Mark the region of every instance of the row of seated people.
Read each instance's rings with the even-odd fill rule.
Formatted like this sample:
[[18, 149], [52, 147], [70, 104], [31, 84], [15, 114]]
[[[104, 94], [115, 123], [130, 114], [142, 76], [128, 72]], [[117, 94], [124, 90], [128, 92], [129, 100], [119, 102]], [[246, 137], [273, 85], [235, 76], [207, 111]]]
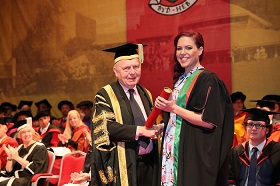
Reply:
[[[31, 107], [33, 102], [34, 101], [20, 101], [17, 107], [16, 105], [15, 105], [9, 102], [2, 102], [0, 106], [0, 117], [5, 117], [7, 122], [10, 123], [15, 123], [19, 120], [25, 119], [23, 118], [26, 117], [31, 117], [33, 116]], [[66, 126], [66, 121], [67, 115], [70, 110], [74, 110], [75, 108], [72, 102], [67, 100], [60, 101], [57, 106], [57, 107], [60, 111], [62, 116], [58, 118], [53, 117], [51, 114], [52, 105], [49, 103], [47, 99], [43, 99], [43, 100], [36, 102], [35, 105], [37, 109], [37, 114], [41, 111], [48, 111], [50, 114], [50, 123], [55, 126], [61, 128], [59, 129], [64, 130]], [[90, 129], [91, 120], [91, 116], [93, 104], [93, 102], [86, 100], [87, 101], [82, 101], [76, 105], [76, 107], [80, 114], [82, 120]]]
[[[246, 132], [246, 128], [244, 128], [244, 120], [245, 122], [248, 116], [248, 112], [244, 111], [246, 108], [244, 103], [246, 99], [246, 95], [239, 91], [231, 94], [231, 99], [233, 104], [234, 116], [234, 139], [233, 146], [243, 143], [249, 140]], [[250, 100], [250, 102], [256, 102], [256, 107], [267, 111], [276, 112], [280, 112], [280, 96], [278, 95], [265, 95], [262, 99], [256, 100]], [[270, 117], [272, 126], [273, 126], [271, 136], [268, 138], [277, 142], [280, 142], [280, 115], [278, 114], [270, 114], [269, 117]]]
[[[15, 178], [19, 178], [23, 176], [30, 180], [31, 175], [36, 173], [45, 171], [44, 166], [35, 171], [29, 168], [30, 160], [26, 160], [26, 154], [31, 153], [25, 150], [31, 148], [34, 143], [39, 144], [45, 148], [54, 148], [60, 146], [67, 147], [71, 152], [76, 151], [80, 151], [87, 152], [90, 146], [91, 140], [90, 130], [87, 125], [82, 122], [79, 112], [75, 110], [68, 111], [68, 113], [65, 130], [63, 132], [58, 128], [50, 124], [50, 117], [49, 112], [41, 111], [37, 114], [35, 118], [39, 124], [38, 128], [33, 126], [25, 119], [18, 122], [16, 128], [12, 128], [12, 126], [10, 130], [16, 129], [16, 133], [12, 136], [8, 136], [9, 131], [9, 127], [6, 122], [4, 118], [0, 118], [1, 123], [0, 128], [0, 142], [1, 146], [0, 150], [1, 162], [0, 160], [1, 169], [8, 173], [1, 175], [6, 177], [15, 176]], [[22, 160], [10, 155], [17, 151], [16, 148], [19, 148], [19, 153], [23, 147], [25, 153], [19, 155], [19, 156], [23, 155], [26, 162], [25, 161], [24, 165]], [[53, 174], [58, 174], [60, 165], [61, 158], [56, 158], [53, 170]], [[26, 172], [27, 171], [29, 176], [26, 176], [25, 173], [19, 175], [17, 171], [23, 168]], [[30, 140], [26, 134], [27, 133], [31, 133], [32, 141], [30, 141], [26, 144], [26, 139]], [[13, 163], [13, 171], [8, 167], [11, 160]], [[21, 130], [26, 127], [28, 125], [28, 132], [22, 132]], [[49, 159], [42, 155], [37, 157], [40, 159]], [[4, 179], [3, 184], [10, 180], [8, 179]], [[19, 185], [16, 180], [14, 185]], [[31, 154], [30, 156], [31, 158], [34, 156]], [[0, 178], [0, 180], [0, 186], [2, 183]], [[27, 183], [23, 181], [19, 182]], [[33, 163], [35, 161], [32, 159]]]

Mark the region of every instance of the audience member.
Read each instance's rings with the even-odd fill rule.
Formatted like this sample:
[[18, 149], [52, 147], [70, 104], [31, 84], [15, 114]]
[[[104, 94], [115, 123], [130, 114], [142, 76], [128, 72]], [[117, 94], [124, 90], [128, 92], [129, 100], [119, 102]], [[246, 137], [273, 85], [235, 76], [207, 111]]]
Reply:
[[229, 183], [229, 185], [246, 185], [250, 186], [263, 185], [275, 186], [280, 184], [280, 144], [276, 142], [267, 139], [271, 133], [272, 126], [270, 123], [269, 114], [273, 114], [272, 112], [266, 111], [256, 108], [252, 108], [246, 110], [249, 114], [247, 119], [244, 124], [245, 125], [249, 140], [233, 148], [230, 155]]
[[8, 132], [7, 134], [11, 137], [16, 137], [17, 129], [18, 128], [24, 124], [26, 122], [21, 120], [24, 120], [29, 117], [32, 117], [32, 113], [29, 111], [19, 111], [19, 112], [15, 114], [12, 121], [13, 124], [10, 128], [9, 126]]
[[8, 129], [7, 126], [7, 124], [4, 118], [0, 118], [0, 169], [2, 170], [6, 165], [7, 159], [7, 155], [3, 148], [1, 147], [4, 145], [8, 146], [9, 145], [15, 148], [19, 145], [18, 144], [17, 141], [13, 138], [10, 137], [6, 134]]
[[18, 107], [17, 106], [18, 111], [27, 111], [32, 112], [31, 109], [31, 108], [33, 101], [25, 101], [23, 100], [19, 102]]
[[48, 161], [48, 155], [46, 147], [41, 143], [36, 142], [32, 139], [35, 132], [31, 126], [25, 124], [18, 128], [18, 137], [24, 142], [17, 149], [9, 145], [2, 145], [8, 157], [6, 167], [6, 177], [0, 177], [0, 186], [5, 186], [9, 185], [14, 186], [25, 186], [30, 185], [30, 180], [33, 175], [39, 173], [47, 171]]
[[12, 113], [16, 111], [17, 107], [17, 106], [9, 102], [3, 102], [0, 107], [2, 107], [6, 110], [5, 111], [4, 117], [6, 117], [6, 122], [10, 123], [12, 121], [13, 117]]
[[67, 115], [70, 110], [74, 110], [74, 106], [73, 103], [67, 100], [64, 100], [60, 102], [59, 101], [58, 108], [61, 112], [62, 113], [62, 117], [56, 120], [53, 120], [52, 123], [53, 125], [62, 129], [63, 130], [65, 129], [66, 125]]
[[35, 104], [37, 108], [37, 112], [36, 114], [40, 111], [48, 111], [50, 115], [50, 122], [51, 124], [53, 120], [56, 119], [56, 118], [52, 116], [51, 111], [52, 107], [50, 103], [49, 103], [47, 99], [43, 99], [43, 100], [36, 102]]
[[92, 112], [93, 102], [89, 101], [83, 101], [79, 103], [78, 102], [77, 107], [79, 110], [82, 121], [91, 129], [92, 127], [91, 128], [92, 116], [91, 118]]
[[90, 131], [90, 130], [81, 120], [79, 112], [75, 110], [72, 110], [68, 112], [65, 130], [64, 130], [63, 134], [59, 134], [58, 137], [61, 142], [60, 145], [62, 145], [68, 147], [72, 151], [80, 150], [81, 151], [87, 152], [88, 148], [88, 146], [84, 134], [84, 129], [86, 129], [89, 133]]
[[50, 124], [50, 113], [47, 111], [42, 110], [44, 111], [39, 111], [35, 118], [39, 124], [39, 128], [36, 128], [36, 132], [37, 131], [34, 135], [34, 140], [42, 142], [47, 148], [50, 147], [57, 147], [60, 140], [59, 141], [58, 135], [62, 133], [60, 129]]
[[241, 110], [246, 108], [244, 103], [246, 99], [246, 95], [245, 95], [241, 92], [237, 91], [239, 92], [235, 92], [230, 95], [232, 102], [234, 114], [234, 131], [236, 135], [238, 143], [239, 144], [247, 140], [246, 137], [246, 133], [243, 124], [248, 114], [248, 113], [245, 112]]

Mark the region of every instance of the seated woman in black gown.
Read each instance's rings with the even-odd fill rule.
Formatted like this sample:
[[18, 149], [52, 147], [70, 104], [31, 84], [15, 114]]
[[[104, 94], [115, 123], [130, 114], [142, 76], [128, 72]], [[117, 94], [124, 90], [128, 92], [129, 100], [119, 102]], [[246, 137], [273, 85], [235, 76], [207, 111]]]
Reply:
[[18, 136], [23, 142], [18, 148], [14, 148], [10, 146], [3, 146], [4, 149], [8, 156], [7, 159], [7, 163], [5, 168], [6, 170], [6, 178], [0, 177], [0, 186], [26, 186], [30, 185], [30, 180], [33, 175], [42, 172], [46, 172], [48, 164], [48, 155], [46, 147], [41, 143], [37, 142], [33, 140], [33, 136], [35, 132], [31, 126], [25, 124], [18, 128]]

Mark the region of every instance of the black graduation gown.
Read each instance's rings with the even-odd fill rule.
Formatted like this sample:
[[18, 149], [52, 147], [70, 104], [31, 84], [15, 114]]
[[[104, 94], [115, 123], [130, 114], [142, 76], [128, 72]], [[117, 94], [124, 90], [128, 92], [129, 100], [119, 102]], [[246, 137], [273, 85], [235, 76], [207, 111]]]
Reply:
[[[107, 185], [121, 186], [119, 167], [120, 163], [117, 147], [118, 142], [125, 142], [125, 156], [127, 176], [129, 185], [137, 186], [136, 169], [137, 171], [137, 161], [139, 146], [135, 140], [136, 128], [134, 124], [133, 117], [129, 101], [119, 82], [114, 82], [110, 84], [113, 90], [113, 95], [109, 93], [103, 88], [99, 91], [95, 97], [93, 124], [93, 164], [91, 165], [92, 175], [92, 185], [106, 185], [107, 180], [108, 181]], [[152, 105], [152, 101], [146, 89], [137, 84], [137, 88], [148, 116], [151, 111]], [[152, 151], [154, 160], [153, 162], [154, 166], [153, 171], [149, 176], [151, 178], [152, 185], [156, 185], [157, 180], [158, 154], [158, 150], [157, 141], [153, 141], [153, 151]], [[120, 107], [120, 113], [113, 110], [113, 104], [117, 103], [111, 101], [113, 96], [115, 96]], [[106, 141], [110, 143], [97, 146], [98, 141], [108, 135], [103, 135], [108, 132], [109, 139]], [[115, 114], [121, 114], [122, 121], [123, 124], [116, 122]], [[97, 120], [104, 111], [106, 114], [106, 120]], [[112, 169], [113, 178], [109, 178], [110, 176], [107, 169], [109, 167], [113, 168]], [[106, 130], [101, 130], [99, 134], [95, 132], [99, 128], [105, 126]]]
[[[26, 148], [23, 148], [23, 144], [19, 146], [19, 156], [24, 158], [27, 154], [26, 160], [30, 162], [30, 164], [25, 168], [22, 167], [19, 163], [14, 160], [13, 161], [13, 170], [9, 173], [7, 174], [11, 177], [16, 177], [14, 178], [10, 178], [12, 183], [12, 186], [26, 186], [30, 184], [30, 180], [33, 175], [39, 173], [46, 172], [48, 164], [48, 155], [46, 147], [41, 143], [35, 142], [36, 143], [30, 145]], [[6, 181], [0, 182], [0, 186], [5, 186], [8, 184], [9, 180], [4, 180]]]
[[[193, 125], [185, 120], [182, 121], [178, 158], [178, 169], [177, 186], [223, 186], [227, 185], [228, 167], [228, 154], [232, 146], [234, 130], [234, 118], [232, 104], [229, 94], [225, 85], [214, 73], [204, 70], [198, 77], [196, 82], [194, 85], [189, 97], [186, 107], [186, 109], [199, 113], [202, 113], [202, 120], [203, 120], [216, 126], [211, 130]], [[164, 123], [167, 124], [169, 119], [169, 113], [164, 112]]]
[[[257, 185], [266, 186], [275, 186], [276, 184], [280, 184], [280, 143], [273, 141], [268, 141], [264, 147], [257, 161]], [[246, 143], [240, 144], [232, 149], [230, 155], [229, 179], [229, 184], [234, 184], [238, 186], [243, 186], [245, 183], [247, 178], [250, 161], [248, 153], [249, 151], [249, 146], [247, 141]]]

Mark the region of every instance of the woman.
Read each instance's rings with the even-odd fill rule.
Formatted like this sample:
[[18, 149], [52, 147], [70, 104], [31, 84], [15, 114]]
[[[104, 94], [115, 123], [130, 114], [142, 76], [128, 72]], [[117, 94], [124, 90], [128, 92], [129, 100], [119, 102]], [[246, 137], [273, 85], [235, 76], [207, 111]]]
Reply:
[[23, 142], [17, 149], [10, 146], [10, 145], [6, 146], [4, 145], [3, 147], [7, 155], [6, 173], [8, 177], [3, 181], [0, 182], [0, 186], [12, 185], [13, 186], [25, 186], [30, 185], [30, 180], [33, 175], [42, 172], [46, 172], [48, 164], [48, 155], [46, 147], [41, 143], [35, 142], [32, 138], [35, 133], [34, 129], [30, 125], [25, 124], [18, 128], [18, 136]]
[[161, 97], [157, 97], [155, 104], [156, 107], [164, 111], [164, 123], [166, 124], [163, 136], [162, 153], [162, 158], [161, 185], [177, 185], [181, 186], [188, 185], [196, 186], [205, 185], [212, 186], [221, 185], [223, 186], [227, 184], [227, 173], [228, 169], [227, 156], [232, 145], [233, 137], [233, 112], [230, 97], [224, 83], [213, 73], [206, 70], [200, 63], [202, 59], [204, 51], [204, 41], [202, 35], [197, 32], [190, 31], [177, 35], [174, 41], [175, 48], [174, 59], [175, 60], [173, 81], [174, 85], [171, 97], [167, 100]]
[[59, 134], [58, 137], [60, 139], [61, 143], [67, 147], [72, 151], [80, 150], [81, 151], [87, 152], [89, 144], [85, 135], [84, 134], [84, 130], [88, 130], [86, 131], [90, 132], [90, 130], [81, 120], [79, 112], [75, 110], [71, 110], [70, 112], [69, 110], [67, 117], [66, 126], [63, 134]]

